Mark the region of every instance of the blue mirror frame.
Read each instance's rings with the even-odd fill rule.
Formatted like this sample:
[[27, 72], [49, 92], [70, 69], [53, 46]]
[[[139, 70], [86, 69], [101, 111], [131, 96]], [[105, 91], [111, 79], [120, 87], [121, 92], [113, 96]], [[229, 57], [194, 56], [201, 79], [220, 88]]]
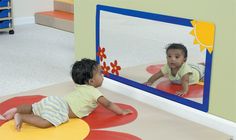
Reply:
[[[210, 85], [211, 74], [212, 58], [213, 53], [214, 52], [210, 53], [206, 50], [205, 71], [204, 87], [203, 92], [203, 99], [202, 103], [195, 102], [178, 96], [176, 95], [170, 94], [160, 90], [144, 85], [126, 78], [109, 73], [109, 77], [105, 75], [106, 77], [125, 84], [134, 87], [148, 92], [157, 96], [158, 96], [177, 102], [196, 109], [206, 112], [208, 112], [209, 101]], [[98, 52], [100, 44], [100, 14], [102, 11], [114, 13], [129, 16], [145, 19], [150, 20], [165, 22], [179, 25], [184, 26], [192, 27], [191, 21], [194, 19], [190, 19], [175, 17], [146, 12], [133, 10], [114, 7], [101, 5], [97, 5], [96, 10], [96, 53]], [[100, 64], [100, 58], [96, 54], [96, 59]]]

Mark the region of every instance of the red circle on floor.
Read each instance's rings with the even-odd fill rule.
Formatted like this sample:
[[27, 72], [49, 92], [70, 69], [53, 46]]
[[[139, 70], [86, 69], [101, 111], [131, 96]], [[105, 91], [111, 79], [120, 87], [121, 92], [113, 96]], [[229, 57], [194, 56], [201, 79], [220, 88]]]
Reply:
[[87, 140], [141, 140], [141, 139], [137, 137], [130, 134], [119, 132], [110, 131], [100, 130], [91, 130], [89, 135], [84, 139]]
[[[158, 89], [166, 92], [172, 94], [176, 94], [176, 92], [182, 89], [181, 85], [171, 83], [169, 80], [166, 80], [161, 82], [155, 87]], [[193, 84], [195, 85], [190, 85], [189, 88], [189, 92], [182, 97], [189, 98], [198, 98], [203, 97], [203, 85]], [[149, 74], [154, 74], [160, 71], [162, 66], [165, 64], [158, 64], [156, 65], [151, 65], [146, 68], [147, 72], [151, 73]]]
[[95, 111], [94, 111], [88, 116], [82, 119], [88, 123], [91, 129], [100, 128], [105, 128], [110, 127], [117, 126], [121, 125], [126, 124], [133, 121], [137, 118], [137, 112], [132, 106], [118, 103], [115, 103], [123, 109], [129, 109], [133, 111], [133, 112], [134, 113], [123, 116], [121, 115], [117, 115], [101, 106], [98, 106]]
[[159, 64], [155, 65], [151, 65], [146, 68], [146, 71], [150, 73], [150, 74], [154, 74], [160, 71], [161, 67], [165, 64]]
[[[1, 104], [0, 102], [0, 114], [2, 114], [8, 110], [14, 107], [16, 107], [20, 105], [27, 104], [34, 104], [32, 103], [40, 101], [43, 98], [45, 98], [45, 96], [39, 95], [33, 95], [31, 96], [22, 96], [14, 97], [2, 102]], [[7, 121], [0, 120], [0, 126]]]
[[[129, 109], [133, 111], [133, 113], [128, 115], [123, 116], [121, 115], [117, 115], [101, 106], [99, 106], [88, 116], [84, 118], [81, 118], [89, 124], [91, 129], [98, 128], [104, 128], [121, 125], [134, 121], [137, 117], [137, 112], [133, 107], [129, 105], [121, 104], [117, 103], [118, 106], [125, 109]], [[0, 114], [2, 114], [11, 108], [16, 107], [23, 104], [32, 104], [39, 101], [43, 98], [45, 98], [45, 96], [37, 95], [33, 95], [35, 96], [21, 96], [12, 98], [0, 103]], [[7, 121], [0, 120], [0, 126]]]
[[[180, 91], [182, 88], [182, 86], [178, 84], [174, 84], [172, 83], [168, 80], [164, 81], [163, 81], [159, 83], [156, 87], [157, 89], [167, 92], [171, 94], [176, 94], [176, 91]], [[189, 85], [189, 89], [188, 93], [181, 97], [190, 98], [198, 98], [203, 97], [203, 85], [193, 84], [195, 85]]]

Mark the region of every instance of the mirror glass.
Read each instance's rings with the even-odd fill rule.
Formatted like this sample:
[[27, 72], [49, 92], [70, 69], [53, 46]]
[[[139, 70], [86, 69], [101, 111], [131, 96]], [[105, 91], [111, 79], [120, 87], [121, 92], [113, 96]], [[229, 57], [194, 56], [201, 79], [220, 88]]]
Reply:
[[[97, 5], [96, 22], [96, 57], [101, 66], [106, 77], [110, 78], [115, 80], [165, 98], [184, 104], [203, 111], [208, 111], [208, 107], [210, 86], [211, 67], [212, 59], [214, 36], [214, 24], [207, 22], [158, 14], [106, 6], [101, 5]], [[146, 85], [149, 78], [160, 71], [164, 75], [150, 85]], [[170, 49], [176, 51], [172, 52], [167, 51], [167, 46], [177, 46], [184, 46], [187, 50], [187, 57], [184, 57], [185, 52], [182, 50], [178, 53], [178, 48]], [[180, 94], [183, 89], [183, 78], [180, 74], [183, 73], [182, 75], [188, 75], [188, 84], [187, 92], [184, 94]], [[179, 65], [175, 63], [180, 63], [176, 72], [174, 72], [174, 68], [169, 67], [171, 64], [175, 65]], [[180, 72], [180, 69], [187, 69], [191, 67], [191, 72], [183, 70]], [[183, 55], [184, 59], [177, 61], [177, 59]], [[169, 70], [171, 76], [164, 72]], [[167, 59], [169, 59], [169, 66], [167, 63]], [[180, 80], [174, 79], [178, 76]], [[196, 81], [191, 83], [192, 79]], [[182, 65], [187, 65], [186, 68]]]

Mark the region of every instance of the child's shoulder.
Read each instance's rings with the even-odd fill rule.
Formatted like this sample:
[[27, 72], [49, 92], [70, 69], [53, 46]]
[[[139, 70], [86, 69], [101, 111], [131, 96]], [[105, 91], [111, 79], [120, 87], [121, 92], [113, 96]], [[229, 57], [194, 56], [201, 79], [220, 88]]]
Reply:
[[87, 84], [83, 85], [77, 85], [75, 91], [75, 92], [86, 93], [91, 94], [96, 93], [100, 93], [100, 90], [97, 88], [93, 86], [89, 85], [85, 85]]

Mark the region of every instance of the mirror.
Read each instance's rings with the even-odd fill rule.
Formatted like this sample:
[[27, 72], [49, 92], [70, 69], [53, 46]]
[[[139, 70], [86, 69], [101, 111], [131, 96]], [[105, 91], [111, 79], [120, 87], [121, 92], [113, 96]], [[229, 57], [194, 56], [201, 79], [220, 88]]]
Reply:
[[[115, 80], [151, 93], [189, 106], [206, 112], [208, 111], [212, 57], [213, 52], [214, 32], [215, 28], [213, 23], [206, 22], [190, 19], [176, 17], [144, 12], [107, 6], [97, 5], [96, 22], [96, 59], [101, 65], [105, 76]], [[152, 75], [162, 70], [167, 61], [166, 47], [174, 43], [181, 44], [186, 47], [188, 55], [185, 63], [195, 69], [199, 75], [204, 75], [202, 79], [188, 86], [188, 92], [182, 96], [178, 96], [176, 93], [182, 89], [181, 84], [177, 84], [170, 81], [170, 78], [166, 75], [157, 80], [150, 86], [144, 84]], [[197, 68], [192, 66], [192, 64], [197, 65]]]

